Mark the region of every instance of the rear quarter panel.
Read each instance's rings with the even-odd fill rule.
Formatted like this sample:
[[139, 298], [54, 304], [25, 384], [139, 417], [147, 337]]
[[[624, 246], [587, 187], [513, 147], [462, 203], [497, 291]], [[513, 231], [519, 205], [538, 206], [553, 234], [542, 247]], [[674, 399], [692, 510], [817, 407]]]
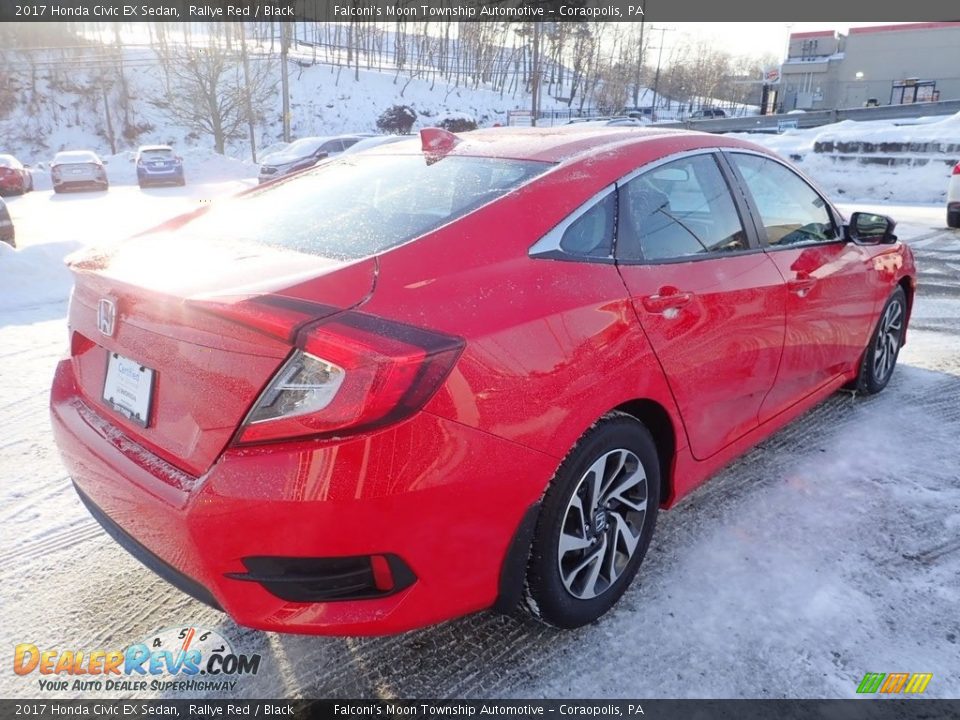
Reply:
[[[662, 404], [680, 428], [678, 416], [659, 366], [643, 334], [614, 263], [587, 263], [529, 258], [527, 249], [553, 226], [609, 182], [610, 173], [623, 169], [622, 158], [612, 156], [595, 160], [601, 167], [588, 172], [578, 166], [555, 171], [541, 180], [434, 233], [381, 255], [378, 285], [364, 311], [466, 338], [466, 350], [441, 390], [426, 407], [428, 411], [562, 459], [581, 434], [603, 414], [631, 399], [646, 398]], [[679, 436], [678, 448], [686, 442]]]

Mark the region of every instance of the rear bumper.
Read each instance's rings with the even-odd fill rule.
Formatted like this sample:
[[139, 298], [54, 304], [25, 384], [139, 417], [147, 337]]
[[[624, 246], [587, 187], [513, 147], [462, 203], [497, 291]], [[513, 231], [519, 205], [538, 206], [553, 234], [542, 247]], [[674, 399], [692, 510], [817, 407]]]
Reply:
[[176, 168], [167, 170], [161, 170], [137, 169], [137, 175], [139, 184], [178, 182], [184, 179], [184, 173], [182, 168]]
[[22, 178], [11, 176], [6, 176], [1, 178], [0, 179], [0, 192], [19, 192], [24, 190], [29, 186], [27, 181]]
[[106, 188], [109, 184], [107, 179], [84, 178], [82, 179], [57, 180], [52, 181], [54, 187], [59, 189], [87, 187], [94, 188]]
[[[59, 364], [50, 397], [53, 430], [67, 469], [92, 513], [121, 544], [168, 581], [207, 603], [220, 607], [242, 625], [274, 631], [338, 635], [390, 634], [430, 624], [493, 606], [499, 590], [499, 578], [506, 552], [527, 508], [539, 498], [557, 460], [459, 424], [421, 412], [407, 422], [375, 434], [327, 445], [303, 443], [226, 451], [201, 479], [164, 471], [128, 441], [109, 440], [92, 416], [109, 422], [109, 413], [80, 397], [74, 382], [70, 359]], [[399, 559], [412, 576], [407, 584], [384, 596], [321, 602], [299, 602], [282, 599], [251, 577], [251, 558], [350, 558], [377, 555]]]

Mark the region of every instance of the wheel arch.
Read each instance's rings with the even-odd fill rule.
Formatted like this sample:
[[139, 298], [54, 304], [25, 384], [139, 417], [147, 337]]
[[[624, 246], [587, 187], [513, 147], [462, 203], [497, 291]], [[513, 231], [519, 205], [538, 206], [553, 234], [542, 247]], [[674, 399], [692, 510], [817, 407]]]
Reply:
[[656, 446], [660, 468], [660, 507], [672, 505], [674, 484], [673, 468], [677, 447], [677, 429], [667, 409], [659, 403], [650, 399], [638, 398], [621, 404], [614, 409], [627, 414], [644, 424], [653, 437]]
[[907, 303], [905, 325], [903, 335], [902, 344], [906, 344], [907, 338], [907, 332], [909, 328], [909, 322], [911, 317], [914, 304], [915, 287], [911, 276], [905, 275], [897, 281], [897, 285], [902, 288], [905, 294]]
[[[674, 475], [673, 470], [678, 441], [677, 429], [667, 409], [657, 401], [645, 398], [637, 398], [622, 403], [601, 415], [584, 432], [599, 420], [613, 412], [620, 412], [630, 416], [644, 424], [652, 436], [656, 447], [660, 468], [660, 507], [667, 507], [673, 503]], [[510, 542], [500, 571], [498, 594], [492, 609], [496, 612], [510, 613], [517, 607], [520, 601], [535, 529], [542, 504], [542, 497], [528, 507]]]

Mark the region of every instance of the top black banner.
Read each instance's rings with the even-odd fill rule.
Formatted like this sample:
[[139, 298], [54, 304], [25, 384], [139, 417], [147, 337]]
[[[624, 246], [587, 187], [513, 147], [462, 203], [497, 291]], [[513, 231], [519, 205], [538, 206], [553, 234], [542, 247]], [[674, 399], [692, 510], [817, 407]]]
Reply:
[[218, 0], [196, 1], [174, 0], [40, 0], [34, 2], [4, 0], [0, 5], [0, 21], [50, 22], [81, 21], [133, 22], [144, 21], [191, 22], [222, 21], [423, 22], [427, 21], [512, 22], [582, 22], [591, 21], [638, 22], [642, 20], [662, 22], [700, 21], [712, 22], [779, 21], [789, 22], [812, 21], [860, 22], [943, 21], [957, 16], [956, 4], [937, 0], [912, 0], [906, 9], [898, 0], [807, 0], [797, 3], [782, 3], [765, 0], [553, 0]]

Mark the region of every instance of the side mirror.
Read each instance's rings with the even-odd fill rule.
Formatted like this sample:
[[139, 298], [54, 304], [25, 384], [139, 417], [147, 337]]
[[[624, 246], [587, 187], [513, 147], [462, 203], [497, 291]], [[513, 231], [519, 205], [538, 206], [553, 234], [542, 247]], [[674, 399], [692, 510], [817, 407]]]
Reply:
[[893, 232], [897, 223], [890, 217], [878, 214], [862, 212], [856, 212], [851, 215], [850, 221], [846, 229], [847, 238], [855, 243], [876, 244], [883, 244], [896, 242], [898, 238]]

